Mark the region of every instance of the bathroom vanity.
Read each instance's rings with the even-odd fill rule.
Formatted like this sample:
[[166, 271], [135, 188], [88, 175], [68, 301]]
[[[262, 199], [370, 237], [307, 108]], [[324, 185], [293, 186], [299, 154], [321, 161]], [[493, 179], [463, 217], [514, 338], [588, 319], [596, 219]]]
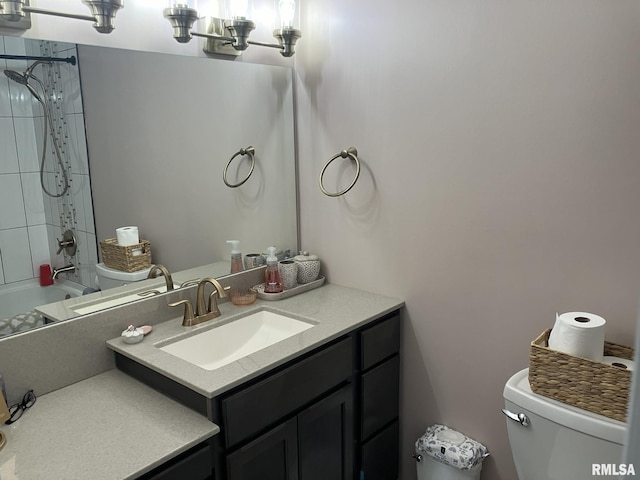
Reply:
[[[400, 300], [333, 285], [326, 286], [276, 302], [259, 300], [248, 308], [222, 303], [220, 319], [193, 327], [182, 327], [178, 311], [166, 307], [166, 299], [159, 298], [62, 322], [29, 333], [0, 340], [0, 358], [12, 403], [25, 389], [34, 388], [39, 400], [14, 424], [0, 426], [9, 441], [0, 454], [0, 477], [38, 479], [45, 472], [52, 478], [81, 479], [239, 479], [264, 478], [264, 471], [273, 472], [273, 479], [359, 478], [361, 469], [368, 479], [396, 479], [398, 467], [398, 380], [400, 337]], [[179, 339], [199, 334], [265, 309], [313, 323], [311, 328], [214, 370], [205, 370], [158, 348]], [[131, 322], [153, 324], [153, 330], [140, 344], [124, 344], [118, 334]]]
[[[128, 345], [115, 338], [107, 343], [115, 351], [117, 367], [121, 370], [195, 410], [220, 427], [220, 432], [211, 443], [216, 479], [239, 480], [263, 479], [266, 472], [279, 479], [359, 479], [362, 471], [366, 479], [390, 479], [398, 477], [399, 358], [400, 344], [400, 303], [373, 313], [358, 313], [359, 303], [353, 290], [330, 285], [277, 303], [277, 310], [315, 322], [313, 328], [226, 366], [208, 371], [160, 351], [155, 345], [163, 345], [180, 330], [175, 328], [175, 322], [158, 326], [158, 337], [148, 344]], [[260, 302], [249, 308], [228, 307], [227, 322], [263, 309], [273, 310], [272, 302]], [[202, 328], [217, 328], [213, 325]]]

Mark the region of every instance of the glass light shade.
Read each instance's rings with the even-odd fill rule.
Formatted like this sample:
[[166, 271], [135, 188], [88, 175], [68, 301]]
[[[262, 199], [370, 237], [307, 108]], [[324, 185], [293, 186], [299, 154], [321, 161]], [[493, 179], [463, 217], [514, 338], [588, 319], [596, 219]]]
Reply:
[[251, 17], [251, 8], [252, 6], [250, 0], [229, 0], [228, 7], [228, 13], [227, 18], [236, 19], [246, 19]]
[[295, 0], [279, 0], [278, 6], [280, 15], [281, 25], [282, 28], [293, 27], [293, 22], [295, 14], [295, 10], [296, 6], [295, 4]]
[[167, 7], [170, 8], [188, 8], [197, 10], [198, 6], [197, 4], [197, 0], [167, 0]]

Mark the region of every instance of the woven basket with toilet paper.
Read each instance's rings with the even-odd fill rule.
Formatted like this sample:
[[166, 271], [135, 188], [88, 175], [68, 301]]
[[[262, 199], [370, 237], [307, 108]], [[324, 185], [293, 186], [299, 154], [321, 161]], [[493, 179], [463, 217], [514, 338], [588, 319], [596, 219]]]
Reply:
[[134, 272], [148, 268], [151, 264], [151, 242], [144, 240], [139, 240], [139, 243], [125, 246], [119, 245], [115, 237], [110, 239], [106, 239], [100, 242], [101, 255], [103, 262], [107, 267], [126, 272]]
[[547, 329], [531, 343], [529, 362], [529, 383], [533, 392], [582, 409], [624, 422], [627, 417], [627, 410], [633, 365], [634, 348], [611, 343], [604, 340], [604, 319], [595, 315], [582, 312], [570, 312], [557, 316], [553, 329]]

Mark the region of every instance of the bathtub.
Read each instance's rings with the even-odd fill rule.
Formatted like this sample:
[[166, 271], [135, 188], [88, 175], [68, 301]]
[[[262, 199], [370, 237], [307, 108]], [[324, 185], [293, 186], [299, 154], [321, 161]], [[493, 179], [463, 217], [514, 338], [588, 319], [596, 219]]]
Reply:
[[38, 279], [32, 279], [0, 286], [0, 336], [27, 330], [45, 324], [45, 319], [33, 309], [38, 306], [63, 300], [67, 298], [82, 296], [83, 286], [67, 280], [56, 280], [52, 286], [40, 287]]

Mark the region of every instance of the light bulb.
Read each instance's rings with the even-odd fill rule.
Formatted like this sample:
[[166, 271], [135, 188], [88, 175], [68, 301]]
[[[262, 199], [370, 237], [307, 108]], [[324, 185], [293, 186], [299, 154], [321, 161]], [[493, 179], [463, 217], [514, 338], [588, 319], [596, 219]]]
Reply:
[[197, 0], [170, 0], [167, 2], [169, 8], [177, 8], [184, 9], [189, 8], [198, 10], [197, 9]]
[[295, 0], [279, 0], [279, 10], [282, 28], [293, 27], [293, 22], [295, 11]]
[[230, 7], [230, 12], [231, 18], [236, 19], [244, 19], [248, 18], [249, 12], [248, 13], [249, 7], [249, 0], [231, 0]]

